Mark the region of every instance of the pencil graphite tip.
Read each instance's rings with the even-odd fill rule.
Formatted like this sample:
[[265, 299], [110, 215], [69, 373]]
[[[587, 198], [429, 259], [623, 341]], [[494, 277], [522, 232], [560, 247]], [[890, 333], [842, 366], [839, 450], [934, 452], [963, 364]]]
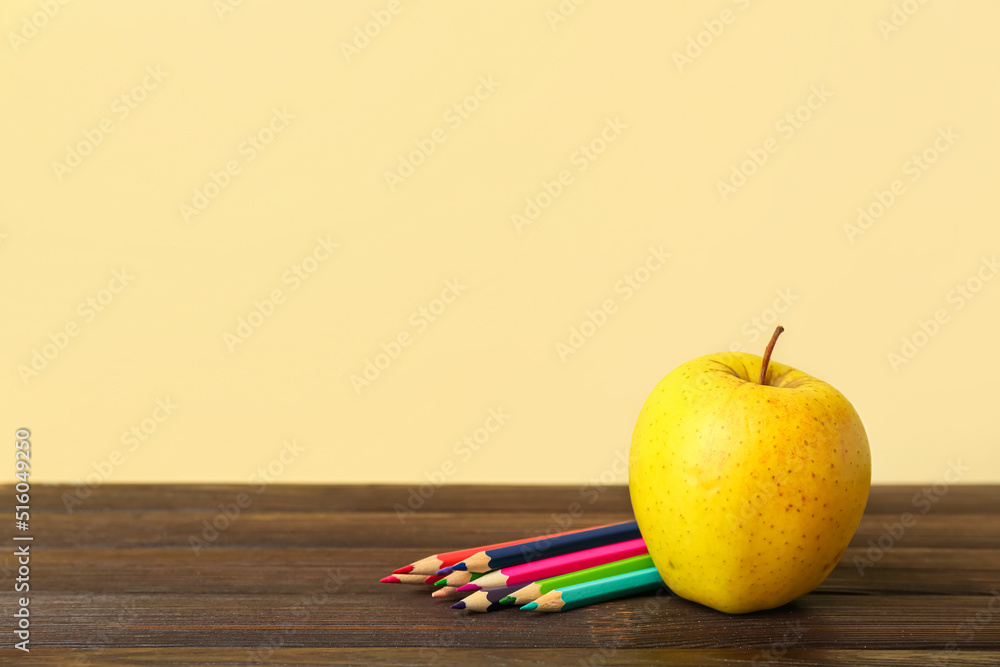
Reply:
[[393, 576], [388, 576], [381, 579], [379, 583], [400, 583], [400, 581], [397, 577]]
[[512, 595], [508, 595], [503, 598], [498, 602], [501, 604], [512, 604], [516, 602], [516, 598]]
[[424, 584], [435, 584], [439, 581], [443, 580], [440, 575], [429, 575], [425, 580]]
[[446, 567], [444, 567], [437, 570], [435, 574], [442, 575], [446, 575], [450, 574], [453, 570], [454, 568], [450, 566]]
[[463, 592], [468, 591], [472, 592], [476, 591], [481, 590], [482, 587], [473, 583], [469, 583], [462, 586], [458, 587], [457, 591]]
[[447, 597], [448, 593], [448, 591], [443, 589], [437, 589], [439, 590], [435, 590], [432, 594], [432, 597], [436, 598]]
[[465, 609], [466, 605], [465, 601], [459, 601], [451, 606], [452, 609]]
[[441, 587], [446, 585], [447, 583], [446, 579], [441, 579], [437, 581], [432, 584], [435, 586]]
[[467, 567], [466, 563], [462, 562], [460, 562], [451, 566], [453, 570], [459, 570], [466, 571]]
[[519, 608], [523, 611], [536, 609], [538, 606], [537, 602], [532, 601]]
[[407, 574], [413, 570], [413, 566], [412, 564], [397, 569], [393, 571], [393, 574]]

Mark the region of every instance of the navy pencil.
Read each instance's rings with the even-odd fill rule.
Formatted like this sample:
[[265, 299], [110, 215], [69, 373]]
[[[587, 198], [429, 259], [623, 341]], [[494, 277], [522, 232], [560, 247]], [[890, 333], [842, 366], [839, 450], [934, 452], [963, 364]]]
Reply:
[[641, 534], [635, 521], [628, 521], [560, 535], [546, 537], [530, 542], [480, 551], [452, 566], [456, 570], [466, 570], [472, 572], [484, 572], [584, 550], [639, 538]]
[[512, 585], [480, 590], [475, 592], [456, 603], [450, 607], [454, 609], [466, 609], [477, 612], [486, 612], [499, 609], [511, 608], [511, 605], [501, 605], [499, 601], [505, 597], [512, 594], [524, 586]]

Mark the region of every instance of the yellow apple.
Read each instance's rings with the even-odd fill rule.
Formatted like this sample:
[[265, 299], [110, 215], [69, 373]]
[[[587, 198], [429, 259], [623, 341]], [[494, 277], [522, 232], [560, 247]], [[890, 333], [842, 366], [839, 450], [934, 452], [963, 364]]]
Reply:
[[861, 419], [849, 401], [835, 387], [784, 364], [768, 361], [775, 342], [783, 328], [778, 326], [764, 356], [735, 352], [705, 355], [678, 366], [657, 384], [640, 411], [632, 438], [629, 463], [629, 488], [636, 519], [653, 561], [666, 584], [679, 596], [727, 613], [745, 613], [780, 606], [818, 587], [839, 561], [859, 524], [870, 489], [870, 448]]

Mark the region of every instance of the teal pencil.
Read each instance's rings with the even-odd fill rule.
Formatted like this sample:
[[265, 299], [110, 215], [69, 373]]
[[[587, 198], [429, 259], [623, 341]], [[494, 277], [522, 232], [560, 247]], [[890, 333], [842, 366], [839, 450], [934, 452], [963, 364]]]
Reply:
[[660, 576], [655, 567], [645, 569], [552, 590], [534, 601], [522, 606], [520, 610], [534, 610], [548, 612], [559, 612], [657, 589], [664, 585]]
[[644, 554], [581, 570], [540, 580], [527, 585], [501, 600], [501, 604], [513, 604], [522, 605], [535, 600], [551, 591], [569, 586], [610, 577], [624, 573], [646, 569], [654, 566], [651, 558], [648, 554]]

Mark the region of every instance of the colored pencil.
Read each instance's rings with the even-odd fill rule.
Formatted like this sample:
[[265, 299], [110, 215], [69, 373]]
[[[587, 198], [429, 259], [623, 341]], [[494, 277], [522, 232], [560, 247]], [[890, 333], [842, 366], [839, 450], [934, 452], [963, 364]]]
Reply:
[[454, 609], [466, 609], [476, 612], [487, 612], [503, 608], [499, 601], [516, 590], [517, 586], [506, 586], [502, 587], [480, 590], [468, 596], [450, 607]]
[[394, 574], [380, 579], [380, 583], [424, 584], [433, 584], [443, 579], [443, 575], [407, 574]]
[[625, 573], [653, 567], [652, 558], [647, 554], [632, 557], [534, 582], [516, 590], [515, 592], [501, 600], [501, 604], [511, 604], [522, 605], [535, 600], [545, 594], [555, 589], [605, 578]]
[[486, 574], [475, 582], [459, 587], [459, 591], [469, 591], [530, 582], [595, 566], [647, 553], [647, 549], [642, 537], [632, 540], [606, 545], [509, 567]]
[[545, 536], [522, 544], [490, 548], [475, 553], [452, 565], [454, 570], [466, 570], [474, 572], [483, 572], [500, 569], [545, 558], [553, 557], [592, 548], [639, 538], [641, 534], [635, 521], [602, 526], [554, 536]]
[[651, 567], [594, 581], [573, 585], [550, 591], [537, 599], [522, 606], [520, 610], [534, 610], [548, 612], [559, 612], [653, 590], [664, 585], [655, 567]]
[[393, 574], [435, 574], [440, 569], [454, 565], [477, 553], [498, 548], [538, 541], [542, 539], [551, 538], [593, 529], [580, 529], [561, 533], [526, 538], [449, 552], [440, 553], [429, 556], [393, 571]]
[[433, 584], [436, 586], [460, 586], [466, 584], [483, 576], [483, 573], [472, 573], [465, 571], [457, 571], [447, 575], [431, 575], [441, 577], [438, 581]]
[[466, 597], [467, 593], [457, 593], [457, 587], [449, 586], [445, 586], [440, 588], [436, 588], [432, 594], [432, 597], [437, 598], [445, 598]]

